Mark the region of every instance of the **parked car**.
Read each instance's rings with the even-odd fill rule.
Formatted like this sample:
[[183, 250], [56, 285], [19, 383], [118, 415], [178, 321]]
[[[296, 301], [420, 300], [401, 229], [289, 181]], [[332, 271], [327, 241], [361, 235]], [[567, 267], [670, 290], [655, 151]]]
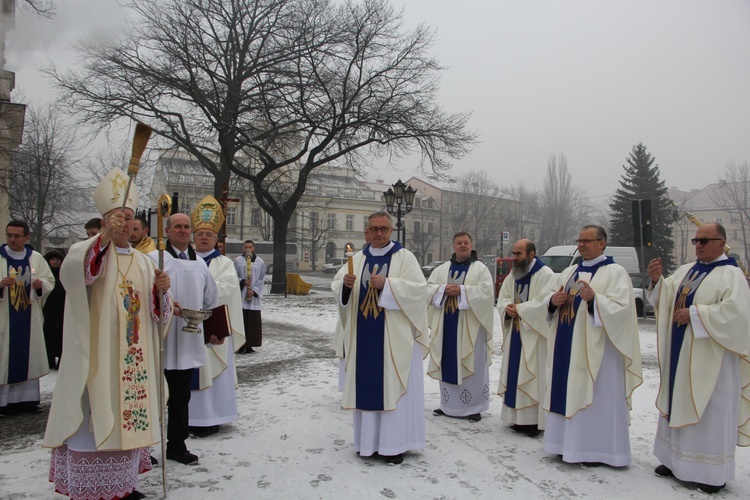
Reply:
[[424, 273], [425, 278], [428, 278], [431, 274], [433, 270], [445, 262], [446, 261], [433, 261], [422, 267], [423, 275]]
[[343, 265], [347, 263], [347, 258], [346, 257], [342, 258], [333, 258], [327, 263], [322, 266], [321, 270], [325, 273], [336, 273]]
[[653, 315], [654, 311], [653, 307], [646, 297], [644, 288], [648, 288], [643, 286], [643, 275], [639, 273], [630, 273], [631, 280], [635, 299], [637, 316], [640, 317], [644, 317], [648, 314]]

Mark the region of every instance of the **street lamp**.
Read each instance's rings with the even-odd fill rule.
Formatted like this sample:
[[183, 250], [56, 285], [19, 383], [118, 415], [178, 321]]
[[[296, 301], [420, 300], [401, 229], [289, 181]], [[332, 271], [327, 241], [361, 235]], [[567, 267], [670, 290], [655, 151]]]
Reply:
[[[400, 179], [393, 186], [383, 193], [385, 199], [387, 210], [390, 214], [396, 216], [397, 220], [396, 229], [397, 235], [397, 239], [402, 245], [405, 244], [406, 231], [404, 225], [402, 225], [401, 218], [412, 211], [414, 199], [417, 191], [409, 185], [405, 185]], [[406, 206], [403, 209], [402, 204]]]

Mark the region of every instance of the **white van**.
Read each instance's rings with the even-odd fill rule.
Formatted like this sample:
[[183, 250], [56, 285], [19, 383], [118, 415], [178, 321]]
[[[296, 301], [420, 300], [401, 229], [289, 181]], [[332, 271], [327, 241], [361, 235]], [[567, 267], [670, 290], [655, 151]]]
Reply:
[[336, 273], [343, 265], [347, 263], [347, 257], [336, 257], [329, 259], [329, 262], [323, 265], [321, 269], [323, 273]]
[[[559, 273], [571, 265], [579, 263], [582, 259], [576, 245], [568, 245], [564, 246], [552, 246], [539, 258], [556, 273]], [[604, 251], [605, 255], [612, 257], [616, 263], [624, 267], [630, 273], [640, 273], [637, 253], [635, 247], [613, 247], [607, 246]]]

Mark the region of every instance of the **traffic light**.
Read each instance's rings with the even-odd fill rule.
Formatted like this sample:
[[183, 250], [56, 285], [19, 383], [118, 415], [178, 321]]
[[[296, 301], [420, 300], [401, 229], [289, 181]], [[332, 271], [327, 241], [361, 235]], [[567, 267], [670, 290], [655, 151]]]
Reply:
[[634, 231], [634, 247], [644, 246], [649, 247], [653, 246], [653, 235], [651, 223], [651, 199], [645, 199], [641, 200], [632, 200], [632, 216]]

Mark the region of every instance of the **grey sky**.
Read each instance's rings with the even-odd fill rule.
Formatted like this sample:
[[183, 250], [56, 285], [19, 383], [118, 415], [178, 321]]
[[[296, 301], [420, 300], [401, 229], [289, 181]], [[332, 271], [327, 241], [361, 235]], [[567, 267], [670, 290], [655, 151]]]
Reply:
[[[717, 181], [728, 160], [750, 160], [750, 1], [742, 0], [402, 0], [392, 0], [395, 6], [405, 6], [405, 25], [410, 28], [422, 21], [438, 31], [433, 53], [447, 69], [443, 74], [441, 96], [446, 111], [474, 111], [470, 126], [479, 132], [481, 142], [470, 156], [457, 163], [454, 171], [485, 170], [501, 184], [509, 185], [523, 180], [529, 187], [541, 187], [549, 154], [564, 153], [575, 181], [593, 197], [612, 194], [623, 171], [621, 167], [632, 146], [641, 140], [655, 157], [667, 185], [687, 190]], [[29, 102], [45, 101], [51, 90], [36, 69], [50, 58], [63, 67], [76, 61], [69, 42], [94, 30], [104, 34], [116, 28], [121, 15], [114, 0], [58, 0], [58, 16], [50, 22], [19, 13], [6, 50], [7, 68], [16, 72], [17, 84]], [[411, 176], [417, 159], [405, 159], [399, 164], [404, 178]], [[385, 181], [395, 181], [396, 173], [386, 173]]]

